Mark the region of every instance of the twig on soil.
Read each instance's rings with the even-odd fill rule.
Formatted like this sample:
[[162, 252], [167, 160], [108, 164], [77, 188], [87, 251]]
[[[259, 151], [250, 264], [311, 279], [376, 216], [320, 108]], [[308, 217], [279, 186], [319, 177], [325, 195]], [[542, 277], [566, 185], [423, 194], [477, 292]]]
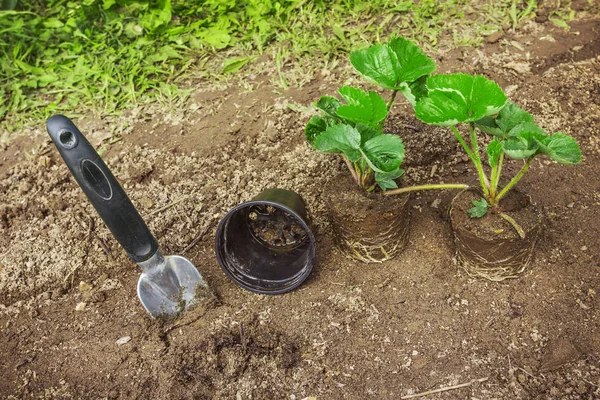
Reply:
[[533, 375], [524, 369], [520, 367], [517, 367], [517, 369], [522, 371], [523, 372], [527, 375], [535, 379], [536, 379], [536, 376]]
[[241, 321], [239, 325], [240, 336], [240, 340], [242, 347], [242, 352], [244, 356], [246, 353], [246, 342], [244, 334], [243, 324]]
[[209, 222], [209, 223], [201, 233], [182, 251], [182, 254], [185, 253], [196, 245], [212, 227], [214, 224], [214, 219]]
[[[88, 232], [87, 236], [97, 239], [110, 261], [112, 263], [114, 263], [114, 258], [113, 258], [110, 250], [102, 238], [99, 237], [95, 232], [95, 223], [93, 218], [89, 216]], [[78, 219], [78, 221], [81, 225], [85, 227], [85, 225], [82, 221]]]
[[452, 386], [437, 389], [433, 390], [429, 390], [421, 393], [403, 396], [402, 395], [401, 399], [408, 399], [426, 396], [428, 395], [456, 389], [467, 387], [475, 383], [481, 383], [487, 381], [490, 377], [484, 377], [486, 378], [474, 379], [469, 382]]
[[166, 210], [166, 209], [170, 208], [188, 198], [190, 196], [183, 196], [183, 197], [167, 205], [148, 214], [147, 217], [149, 217], [159, 213]]

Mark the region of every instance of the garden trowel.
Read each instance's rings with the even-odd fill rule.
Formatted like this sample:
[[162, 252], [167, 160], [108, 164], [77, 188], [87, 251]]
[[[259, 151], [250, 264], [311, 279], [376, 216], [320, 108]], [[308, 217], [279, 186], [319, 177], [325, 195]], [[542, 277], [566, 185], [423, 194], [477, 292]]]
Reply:
[[111, 232], [126, 251], [129, 257], [141, 267], [143, 271], [139, 279], [137, 289], [138, 296], [145, 309], [154, 317], [175, 315], [201, 300], [207, 286], [197, 269], [189, 260], [180, 256], [163, 256], [158, 248], [158, 243], [116, 179], [94, 149], [69, 118], [61, 115], [55, 115], [47, 120], [47, 131], [76, 180]]

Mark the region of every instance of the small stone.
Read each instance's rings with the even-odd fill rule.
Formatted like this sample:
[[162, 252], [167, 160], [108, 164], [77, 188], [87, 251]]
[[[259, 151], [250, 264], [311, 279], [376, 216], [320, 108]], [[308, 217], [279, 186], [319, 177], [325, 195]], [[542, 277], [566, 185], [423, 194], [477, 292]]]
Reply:
[[122, 337], [116, 341], [116, 344], [119, 346], [123, 345], [131, 341], [131, 337], [129, 336], [125, 336], [123, 337]]
[[85, 311], [86, 305], [86, 303], [84, 302], [80, 302], [76, 305], [75, 310], [76, 311]]
[[42, 167], [48, 168], [51, 164], [51, 158], [47, 156], [43, 155], [45, 156], [40, 156], [38, 159], [38, 165]]
[[581, 249], [583, 251], [587, 251], [588, 249], [588, 247], [586, 246], [582, 246]]
[[569, 203], [567, 205], [568, 208], [574, 208], [575, 203], [573, 202]]
[[154, 204], [152, 200], [147, 196], [143, 196], [140, 200], [140, 204], [141, 204], [143, 208], [148, 209], [152, 208], [152, 207]]
[[92, 286], [89, 284], [83, 281], [80, 281], [79, 286], [79, 290], [81, 293], [88, 292], [92, 290]]
[[441, 202], [442, 201], [438, 198], [436, 199], [431, 203], [431, 207], [437, 209]]
[[503, 32], [501, 31], [497, 31], [486, 37], [485, 41], [488, 43], [492, 44], [498, 42], [503, 36]]

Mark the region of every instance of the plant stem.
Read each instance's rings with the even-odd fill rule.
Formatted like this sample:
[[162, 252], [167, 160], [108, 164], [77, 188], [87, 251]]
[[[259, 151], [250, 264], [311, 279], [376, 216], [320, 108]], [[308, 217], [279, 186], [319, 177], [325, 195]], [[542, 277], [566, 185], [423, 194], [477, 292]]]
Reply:
[[471, 161], [474, 162], [472, 152], [462, 137], [460, 133], [455, 126], [450, 126], [455, 135], [455, 136], [466, 152]]
[[388, 113], [393, 103], [398, 92], [398, 90], [393, 90], [392, 94], [387, 104], [387, 107]]
[[504, 153], [501, 153], [498, 163], [495, 168], [492, 168], [492, 175], [490, 191], [490, 198], [493, 202], [496, 196], [502, 170], [504, 157]]
[[444, 189], [467, 189], [470, 187], [466, 184], [430, 184], [426, 185], [420, 185], [385, 191], [384, 194], [386, 196], [421, 190]]
[[491, 167], [491, 174], [490, 172], [491, 181], [490, 185], [489, 192], [490, 199], [493, 199], [495, 196], [494, 184], [494, 180], [496, 175], [497, 169], [497, 165]]
[[357, 174], [353, 164], [346, 156], [342, 154], [342, 158], [343, 158], [352, 176], [356, 183], [360, 185], [359, 180], [359, 178]]
[[496, 197], [493, 204], [491, 205], [497, 205], [501, 198], [519, 181], [528, 169], [533, 161], [533, 160], [535, 156], [533, 156], [529, 158], [525, 164], [517, 174], [504, 188]]
[[506, 214], [502, 212], [499, 213], [499, 214], [501, 218], [502, 218], [508, 222], [515, 230], [518, 234], [521, 239], [525, 239], [525, 233], [523, 229], [513, 218]]
[[479, 153], [479, 149], [476, 136], [474, 127], [474, 123], [469, 123], [470, 132], [470, 136], [472, 147], [474, 161], [479, 177], [483, 192], [485, 196], [489, 197], [489, 189], [490, 185], [489, 181], [487, 177], [484, 173]]

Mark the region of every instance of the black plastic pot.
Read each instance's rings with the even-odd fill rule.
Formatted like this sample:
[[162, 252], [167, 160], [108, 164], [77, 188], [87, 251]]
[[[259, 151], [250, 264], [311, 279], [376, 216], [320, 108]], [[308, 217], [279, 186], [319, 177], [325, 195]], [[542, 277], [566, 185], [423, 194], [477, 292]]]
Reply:
[[308, 225], [307, 215], [304, 201], [296, 192], [282, 189], [266, 189], [251, 201], [241, 204], [230, 210], [220, 222], [216, 231], [215, 247], [217, 259], [224, 272], [237, 284], [243, 288], [260, 294], [281, 294], [292, 290], [304, 282], [310, 273], [315, 262], [316, 250], [315, 239]]

